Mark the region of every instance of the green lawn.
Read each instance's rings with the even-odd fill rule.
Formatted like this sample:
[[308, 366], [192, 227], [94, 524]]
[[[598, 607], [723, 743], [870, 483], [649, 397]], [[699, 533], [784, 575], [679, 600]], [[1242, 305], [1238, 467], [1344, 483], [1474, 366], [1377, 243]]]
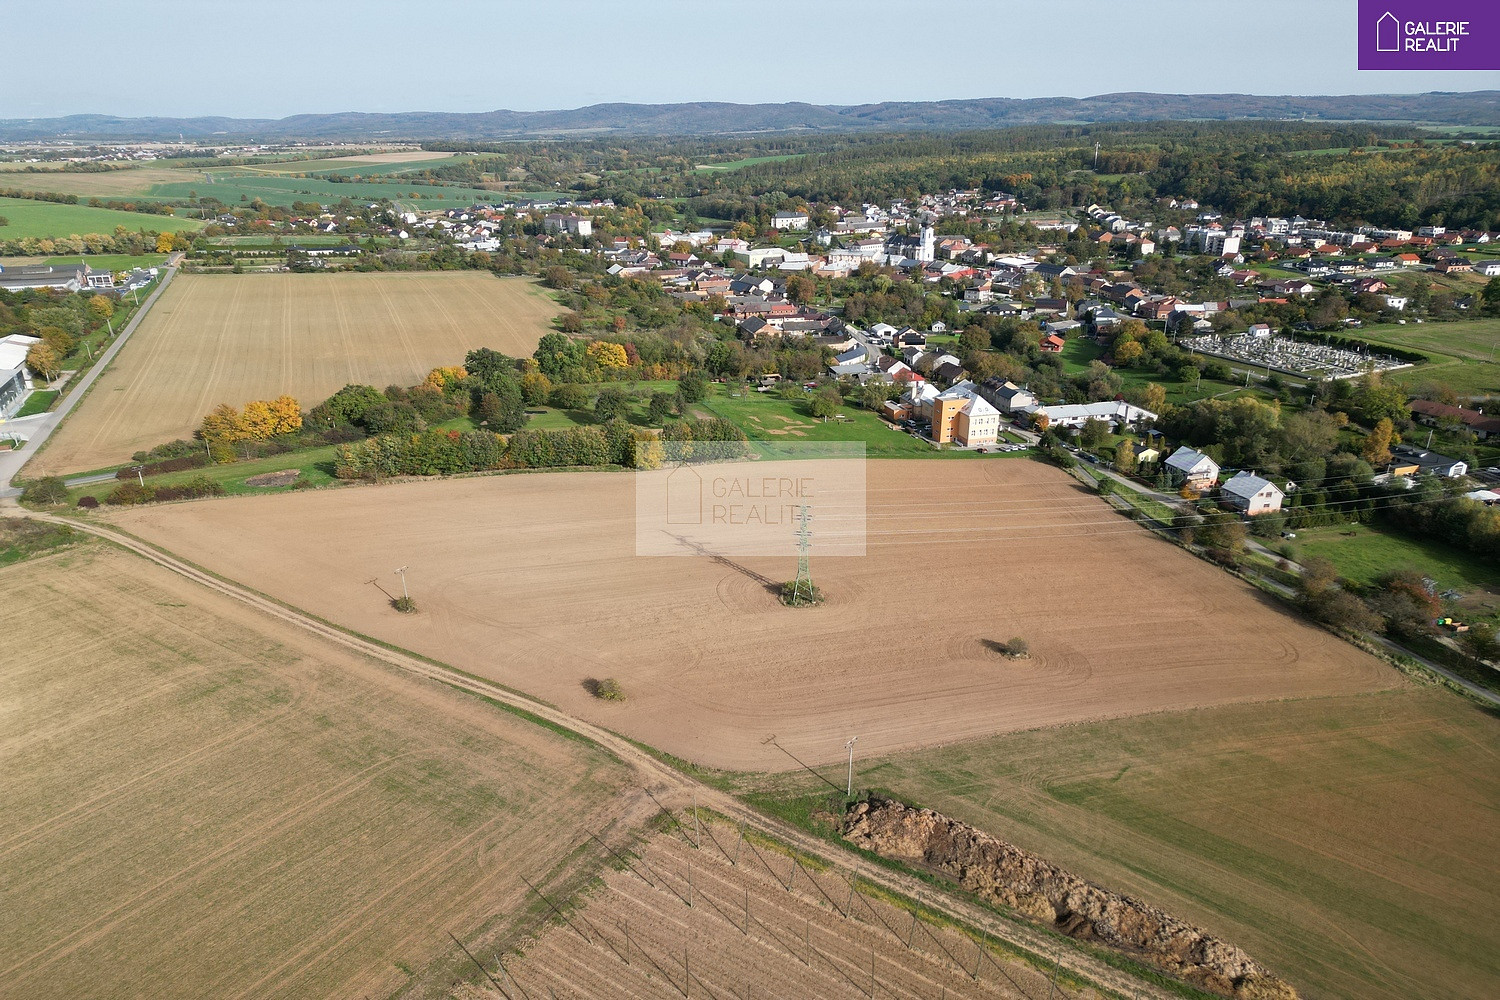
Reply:
[[29, 395], [23, 405], [14, 416], [18, 418], [46, 412], [51, 406], [60, 393], [55, 390], [36, 390]]
[[[145, 477], [146, 484], [153, 486], [176, 485], [203, 476], [223, 484], [229, 495], [280, 492], [288, 491], [293, 487], [266, 488], [249, 486], [244, 482], [248, 477], [289, 469], [299, 469], [302, 473], [300, 479], [318, 487], [336, 482], [333, 472], [333, 460], [336, 446], [330, 445], [271, 457]], [[91, 495], [101, 500], [113, 489], [116, 483], [108, 481], [71, 488], [69, 492], [68, 504], [75, 507], [78, 497]]]
[[0, 226], [0, 240], [12, 240], [30, 237], [48, 238], [92, 234], [112, 234], [116, 227], [122, 226], [131, 231], [175, 232], [197, 230], [202, 224], [198, 220], [64, 204], [27, 199], [0, 198], [0, 214], [9, 220], [9, 225]]
[[49, 265], [60, 265], [75, 264], [81, 260], [89, 265], [94, 271], [124, 271], [136, 268], [146, 269], [163, 266], [168, 258], [166, 254], [146, 254], [140, 255], [118, 254], [87, 254], [82, 256], [66, 256], [49, 258], [45, 263]]
[[1441, 590], [1454, 589], [1462, 592], [1485, 591], [1500, 598], [1500, 568], [1473, 554], [1439, 541], [1410, 538], [1364, 525], [1348, 525], [1298, 529], [1296, 540], [1290, 543], [1296, 559], [1315, 556], [1329, 559], [1343, 577], [1363, 585], [1370, 584], [1383, 573], [1395, 569], [1414, 568], [1436, 581]]
[[1500, 317], [1462, 321], [1372, 325], [1352, 333], [1375, 346], [1389, 346], [1420, 351], [1431, 357], [1429, 363], [1391, 373], [1388, 377], [1393, 381], [1410, 386], [1430, 381], [1442, 384], [1460, 395], [1484, 395], [1500, 393]]
[[705, 401], [695, 406], [731, 421], [743, 429], [751, 440], [783, 442], [864, 442], [868, 457], [920, 457], [973, 455], [964, 451], [939, 451], [923, 441], [895, 428], [872, 412], [847, 404], [838, 411], [845, 419], [820, 420], [810, 415], [807, 399], [784, 400], [774, 393], [758, 393], [748, 389], [745, 396], [730, 397], [727, 386], [714, 385]]
[[[1119, 375], [1125, 389], [1142, 388], [1152, 382], [1163, 386], [1168, 403], [1181, 404], [1212, 396], [1251, 394], [1265, 400], [1270, 396], [1257, 388], [1246, 389], [1242, 381], [1226, 382], [1205, 378], [1186, 384], [1173, 372], [1159, 374], [1126, 368], [1114, 368], [1114, 372]], [[1086, 337], [1075, 336], [1068, 339], [1061, 356], [1065, 372], [1070, 375], [1082, 374], [1094, 360], [1099, 360], [1105, 353], [1105, 347]]]

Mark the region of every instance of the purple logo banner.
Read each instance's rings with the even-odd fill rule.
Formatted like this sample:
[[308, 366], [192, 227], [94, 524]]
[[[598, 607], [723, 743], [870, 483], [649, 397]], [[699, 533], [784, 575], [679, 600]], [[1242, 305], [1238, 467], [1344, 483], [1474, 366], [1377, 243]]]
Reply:
[[1366, 70], [1500, 70], [1500, 3], [1495, 0], [1358, 0], [1358, 69]]

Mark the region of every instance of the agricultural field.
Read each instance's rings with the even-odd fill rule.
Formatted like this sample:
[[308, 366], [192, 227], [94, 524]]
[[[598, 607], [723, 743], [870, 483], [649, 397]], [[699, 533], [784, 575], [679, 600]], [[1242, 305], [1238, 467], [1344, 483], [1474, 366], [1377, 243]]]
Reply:
[[569, 853], [577, 826], [600, 829], [625, 813], [625, 766], [597, 750], [440, 686], [406, 677], [103, 543], [84, 543], [0, 569], [0, 595], [10, 615], [27, 622], [26, 638], [0, 668], [0, 864], [0, 976], [12, 996], [127, 998], [385, 996], [420, 983], [424, 970], [453, 951], [447, 931], [502, 949], [530, 931], [535, 917], [520, 875], [569, 893], [565, 872], [588, 871]]
[[[518, 984], [523, 995], [610, 999], [621, 997], [789, 997], [836, 1000], [867, 994], [920, 998], [1037, 998], [1100, 997], [1095, 990], [1070, 986], [949, 924], [932, 921], [875, 893], [852, 888], [842, 872], [801, 867], [775, 845], [740, 844], [735, 826], [709, 822], [693, 845], [682, 836], [663, 834], [638, 849], [629, 869], [611, 868], [566, 923], [555, 921], [495, 976], [504, 985]], [[500, 992], [461, 987], [454, 997], [500, 997]]]
[[192, 219], [22, 199], [0, 197], [0, 214], [9, 220], [9, 224], [0, 228], [0, 240], [17, 240], [30, 237], [47, 238], [95, 233], [111, 234], [121, 225], [131, 232], [142, 230], [160, 232], [192, 231], [201, 227], [202, 223]]
[[[1440, 689], [1407, 687], [1378, 693], [1177, 711], [1010, 734], [922, 752], [860, 762], [855, 782], [962, 819], [1102, 885], [1138, 896], [1232, 941], [1316, 1000], [1404, 1000], [1490, 997], [1500, 976], [1500, 930], [1492, 917], [1500, 900], [1500, 876], [1492, 862], [1500, 848], [1500, 769], [1500, 718]], [[804, 773], [759, 780], [767, 799], [821, 803], [820, 782]], [[1224, 642], [1221, 663], [1253, 663], [1252, 647]]]
[[47, 259], [45, 264], [57, 266], [76, 264], [81, 261], [88, 264], [94, 271], [124, 271], [136, 268], [146, 269], [164, 266], [169, 256], [165, 254], [86, 254], [81, 256], [60, 256]]
[[[289, 206], [295, 201], [315, 201], [333, 204], [345, 198], [358, 203], [388, 199], [420, 209], [432, 210], [459, 207], [496, 200], [497, 192], [493, 190], [442, 185], [401, 183], [399, 176], [387, 181], [336, 182], [316, 175], [306, 176], [247, 168], [217, 169], [206, 171], [182, 171], [185, 176], [173, 181], [154, 184], [147, 193], [151, 198], [169, 201], [194, 197], [211, 197], [229, 205], [260, 199], [270, 205]], [[319, 165], [307, 164], [302, 171], [321, 169]], [[356, 165], [350, 171], [367, 172]]]
[[222, 401], [238, 406], [249, 400], [292, 394], [308, 409], [348, 383], [412, 385], [434, 367], [460, 363], [468, 350], [485, 346], [513, 355], [529, 355], [559, 309], [535, 283], [477, 272], [390, 274], [179, 275], [81, 405], [26, 470], [30, 476], [98, 469], [128, 461], [133, 452], [191, 435], [207, 412]]
[[[814, 762], [839, 757], [848, 734], [861, 733], [862, 752], [879, 753], [1049, 725], [1205, 706], [1387, 689], [1406, 683], [1386, 665], [1304, 622], [1249, 586], [1128, 522], [1061, 470], [1030, 461], [910, 461], [872, 461], [867, 468], [867, 556], [812, 556], [813, 576], [828, 600], [814, 608], [785, 608], [774, 591], [795, 575], [795, 558], [642, 558], [635, 555], [634, 476], [623, 471], [520, 474], [239, 497], [100, 513], [117, 524], [217, 572], [352, 629], [510, 685], [680, 757], [718, 768], [777, 771], [790, 763], [765, 737]], [[391, 611], [383, 591], [403, 564], [421, 615]], [[617, 678], [628, 696], [621, 702], [600, 702], [585, 685], [600, 678]], [[1029, 641], [1030, 659], [1012, 660], [994, 648], [1017, 636]], [[1237, 650], [1232, 670], [1222, 665], [1223, 650]]]
[[154, 184], [172, 183], [192, 175], [189, 168], [153, 164], [115, 167], [104, 171], [65, 171], [60, 169], [22, 170], [18, 164], [15, 169], [0, 171], [0, 187], [27, 191], [77, 195], [81, 199], [97, 197], [101, 199], [145, 196]]

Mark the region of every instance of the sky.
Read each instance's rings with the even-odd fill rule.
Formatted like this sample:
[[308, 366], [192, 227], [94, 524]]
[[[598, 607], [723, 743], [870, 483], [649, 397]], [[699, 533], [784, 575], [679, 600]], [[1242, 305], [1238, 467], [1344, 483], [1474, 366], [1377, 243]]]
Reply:
[[605, 102], [663, 103], [693, 101], [842, 104], [994, 97], [1088, 96], [1114, 92], [1301, 94], [1402, 93], [1500, 89], [1500, 73], [1359, 71], [1356, 67], [1355, 0], [760, 0], [134, 0], [100, 21], [100, 0], [57, 0], [9, 40], [0, 119], [91, 113], [133, 116], [277, 118], [300, 113], [564, 109]]

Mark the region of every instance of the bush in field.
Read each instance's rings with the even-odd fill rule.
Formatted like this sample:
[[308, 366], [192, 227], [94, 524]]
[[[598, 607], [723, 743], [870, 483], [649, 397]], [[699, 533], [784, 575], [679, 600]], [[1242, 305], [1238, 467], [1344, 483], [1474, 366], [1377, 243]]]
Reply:
[[1029, 643], [1024, 639], [1019, 637], [1015, 637], [1004, 644], [1004, 652], [1009, 656], [1016, 658], [1024, 658], [1029, 657]]
[[624, 701], [626, 696], [622, 685], [615, 678], [607, 678], [600, 680], [589, 680], [585, 685], [589, 692], [601, 700], [614, 701]]
[[58, 477], [43, 477], [28, 484], [21, 493], [20, 500], [24, 503], [38, 505], [51, 505], [63, 502], [67, 497], [67, 488], [63, 480]]
[[91, 510], [96, 509], [99, 505], [99, 501], [94, 497], [90, 495], [86, 495], [79, 498], [77, 505], [79, 508]]
[[152, 502], [156, 495], [155, 488], [150, 486], [143, 486], [137, 483], [125, 482], [106, 495], [103, 502], [110, 505], [134, 505]]

